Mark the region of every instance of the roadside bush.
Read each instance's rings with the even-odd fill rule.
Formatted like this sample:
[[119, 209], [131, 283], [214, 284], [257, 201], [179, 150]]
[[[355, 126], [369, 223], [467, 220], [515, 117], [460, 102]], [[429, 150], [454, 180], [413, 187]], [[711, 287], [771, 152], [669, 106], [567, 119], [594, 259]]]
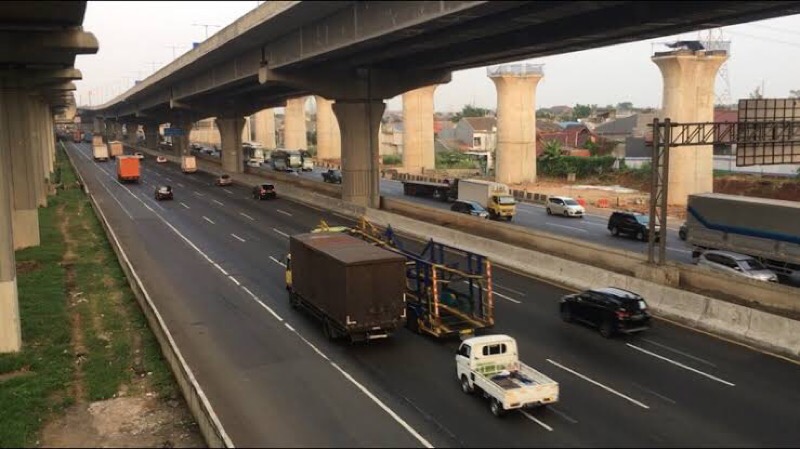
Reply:
[[384, 155], [383, 158], [383, 164], [386, 165], [397, 165], [402, 163], [402, 158], [398, 155]]
[[612, 156], [582, 157], [572, 156], [561, 156], [561, 157], [549, 159], [540, 159], [537, 163], [537, 171], [542, 174], [557, 177], [563, 177], [570, 173], [575, 173], [577, 178], [585, 178], [591, 176], [601, 175], [612, 170], [616, 158]]

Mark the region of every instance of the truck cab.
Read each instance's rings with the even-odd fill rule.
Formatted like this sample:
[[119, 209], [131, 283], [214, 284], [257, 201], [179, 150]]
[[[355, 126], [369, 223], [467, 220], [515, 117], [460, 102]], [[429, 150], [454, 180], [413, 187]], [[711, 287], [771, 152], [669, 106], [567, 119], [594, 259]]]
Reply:
[[492, 217], [498, 219], [502, 218], [511, 221], [516, 212], [516, 201], [512, 196], [504, 194], [496, 194], [491, 196], [487, 205], [487, 209]]
[[559, 385], [550, 378], [519, 361], [516, 340], [508, 335], [497, 334], [469, 338], [463, 341], [457, 350], [455, 358], [457, 374], [462, 390], [465, 394], [471, 394], [475, 391], [481, 391], [484, 397], [490, 400], [490, 411], [499, 418], [509, 410], [541, 406], [557, 402], [559, 397]]

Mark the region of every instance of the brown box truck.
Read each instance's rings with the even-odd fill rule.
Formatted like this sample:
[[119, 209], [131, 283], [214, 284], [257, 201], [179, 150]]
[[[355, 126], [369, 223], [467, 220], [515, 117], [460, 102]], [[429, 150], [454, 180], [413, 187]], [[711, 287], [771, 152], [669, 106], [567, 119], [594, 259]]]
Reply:
[[286, 260], [286, 281], [291, 307], [305, 309], [322, 322], [324, 332], [329, 339], [348, 337], [354, 342], [388, 337], [396, 330], [405, 325], [406, 312], [405, 295], [405, 270], [406, 258], [399, 254], [372, 245], [360, 239], [341, 233], [321, 232], [295, 235], [290, 238], [290, 252]]
[[119, 182], [139, 182], [140, 174], [140, 163], [139, 159], [133, 156], [119, 156], [117, 159], [117, 174]]
[[122, 142], [118, 141], [112, 141], [108, 143], [109, 154], [111, 158], [115, 158], [115, 157], [123, 155], [123, 146]]

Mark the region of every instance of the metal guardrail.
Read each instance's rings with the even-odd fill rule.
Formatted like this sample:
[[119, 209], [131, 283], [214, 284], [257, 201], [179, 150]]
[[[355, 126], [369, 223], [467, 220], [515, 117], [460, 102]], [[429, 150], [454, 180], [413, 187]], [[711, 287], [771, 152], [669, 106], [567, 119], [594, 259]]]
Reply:
[[518, 76], [533, 75], [544, 75], [543, 70], [544, 64], [539, 64], [522, 63], [518, 64], [509, 64], [499, 65], [491, 67], [487, 67], [487, 73], [488, 77], [510, 75]]

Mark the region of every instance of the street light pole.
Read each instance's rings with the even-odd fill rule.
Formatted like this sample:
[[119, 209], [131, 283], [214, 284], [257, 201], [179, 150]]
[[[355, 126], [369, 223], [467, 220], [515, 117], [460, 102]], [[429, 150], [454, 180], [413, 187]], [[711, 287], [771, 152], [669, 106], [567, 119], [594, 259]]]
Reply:
[[207, 41], [208, 37], [208, 28], [211, 27], [221, 27], [221, 26], [213, 24], [192, 24], [192, 26], [201, 26], [205, 28], [205, 38]]

